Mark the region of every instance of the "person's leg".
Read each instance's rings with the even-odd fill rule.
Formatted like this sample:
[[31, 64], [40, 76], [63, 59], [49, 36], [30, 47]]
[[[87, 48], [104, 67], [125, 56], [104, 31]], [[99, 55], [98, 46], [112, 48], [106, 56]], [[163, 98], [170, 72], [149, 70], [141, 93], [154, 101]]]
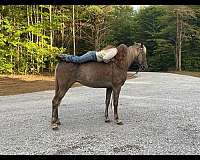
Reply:
[[70, 62], [68, 58], [69, 57], [74, 55], [62, 54], [60, 54], [56, 56], [56, 59], [60, 60], [58, 61]]
[[73, 55], [63, 54], [58, 55], [57, 57], [60, 61], [71, 62], [77, 63], [77, 62], [79, 58], [79, 56]]
[[71, 55], [66, 57], [66, 61], [72, 62], [75, 63], [83, 63], [91, 61], [97, 61], [96, 56], [96, 51], [88, 51], [87, 53], [82, 55], [83, 56], [75, 56]]

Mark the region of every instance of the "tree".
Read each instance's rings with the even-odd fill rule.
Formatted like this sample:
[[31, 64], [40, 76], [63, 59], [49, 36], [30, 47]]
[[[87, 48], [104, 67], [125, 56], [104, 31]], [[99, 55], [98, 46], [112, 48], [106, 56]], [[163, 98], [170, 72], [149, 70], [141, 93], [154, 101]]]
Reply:
[[[167, 63], [171, 55], [171, 51], [173, 46], [170, 42], [168, 38], [173, 38], [173, 32], [170, 31], [174, 29], [168, 28], [168, 21], [165, 20], [164, 17], [168, 16], [167, 11], [165, 10], [160, 6], [151, 6], [143, 9], [139, 10], [135, 17], [135, 23], [136, 21], [135, 30], [135, 37], [136, 41], [141, 42], [143, 42], [147, 48], [147, 58], [149, 66], [150, 71], [168, 70], [166, 69], [171, 66], [171, 63]], [[170, 64], [168, 65], [166, 67], [166, 64]], [[173, 56], [173, 51], [172, 54]]]
[[191, 7], [184, 5], [175, 5], [171, 6], [166, 6], [171, 9], [172, 9], [172, 12], [170, 13], [174, 13], [176, 17], [176, 70], [181, 71], [181, 52], [183, 39], [185, 38], [186, 26], [188, 27], [188, 24], [186, 22], [189, 17], [194, 17], [194, 13]]
[[[200, 61], [199, 56], [200, 50], [198, 46], [200, 45], [200, 6], [153, 6], [142, 8], [136, 13], [131, 6], [121, 5], [76, 5], [74, 12], [75, 24], [76, 53], [84, 53], [89, 50], [98, 50], [109, 44], [118, 45], [123, 43], [129, 46], [136, 42], [143, 42], [147, 48], [147, 57], [150, 69], [153, 71], [160, 71], [174, 69], [175, 65], [178, 70], [179, 69], [200, 71]], [[56, 54], [64, 52], [68, 54], [73, 54], [73, 43], [72, 28], [73, 26], [72, 5], [0, 5], [0, 73], [37, 74], [48, 71], [52, 73], [57, 63], [55, 57]]]
[[106, 17], [109, 16], [111, 8], [108, 6], [99, 6], [93, 5], [91, 6], [87, 6], [81, 16], [81, 21], [80, 25], [82, 26], [81, 33], [81, 38], [92, 46], [93, 49], [98, 50], [100, 49], [103, 43], [103, 39], [104, 39], [108, 30], [108, 28], [106, 25]]
[[107, 43], [117, 45], [123, 43], [127, 45], [131, 45], [135, 42], [136, 38], [136, 33], [135, 29], [136, 24], [136, 20], [135, 18], [136, 14], [132, 7], [130, 6], [122, 5], [120, 6], [114, 6], [113, 5], [111, 14], [107, 19], [107, 25], [110, 26], [109, 29], [110, 30], [106, 37]]

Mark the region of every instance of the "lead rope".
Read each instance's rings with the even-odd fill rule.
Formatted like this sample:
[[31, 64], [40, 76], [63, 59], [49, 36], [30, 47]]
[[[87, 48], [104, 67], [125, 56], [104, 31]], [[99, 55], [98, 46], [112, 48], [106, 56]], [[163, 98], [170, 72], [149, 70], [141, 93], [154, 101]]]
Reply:
[[137, 73], [140, 72], [140, 65], [137, 70], [133, 75], [139, 74]]

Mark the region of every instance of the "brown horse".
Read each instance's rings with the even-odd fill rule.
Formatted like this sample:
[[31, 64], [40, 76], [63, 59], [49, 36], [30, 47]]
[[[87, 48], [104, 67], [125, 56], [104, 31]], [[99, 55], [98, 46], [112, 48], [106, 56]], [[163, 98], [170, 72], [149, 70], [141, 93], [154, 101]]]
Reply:
[[141, 44], [136, 44], [132, 46], [128, 47], [122, 44], [117, 47], [118, 52], [116, 56], [112, 59], [110, 63], [90, 62], [82, 64], [69, 63], [63, 62], [58, 63], [55, 72], [55, 83], [56, 81], [55, 95], [52, 101], [52, 119], [51, 121], [52, 129], [58, 129], [60, 122], [58, 116], [58, 107], [61, 101], [65, 94], [72, 85], [73, 83], [78, 82], [86, 86], [96, 88], [106, 88], [106, 99], [105, 104], [106, 102], [105, 115], [105, 122], [110, 122], [108, 115], [108, 107], [110, 102], [111, 95], [113, 91], [114, 119], [117, 124], [123, 124], [119, 119], [118, 112], [118, 100], [121, 88], [125, 81], [126, 81], [128, 68], [130, 66], [134, 59], [138, 59], [141, 66], [147, 67], [146, 56], [146, 47]]

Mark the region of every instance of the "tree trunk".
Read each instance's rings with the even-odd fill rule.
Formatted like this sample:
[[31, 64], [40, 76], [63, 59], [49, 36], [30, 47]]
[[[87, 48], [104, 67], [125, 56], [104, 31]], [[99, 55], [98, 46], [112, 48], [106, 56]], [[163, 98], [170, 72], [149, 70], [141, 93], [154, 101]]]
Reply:
[[[29, 9], [27, 4], [27, 22], [29, 28], [30, 23], [29, 10]], [[32, 33], [28, 32], [28, 36], [30, 39], [31, 41], [31, 34]]]
[[52, 22], [52, 18], [51, 20], [52, 16], [51, 13], [52, 15], [51, 11], [52, 13], [52, 5], [50, 5], [49, 8], [49, 13], [50, 27], [50, 46], [52, 50], [52, 44], [53, 40], [51, 39], [53, 39], [52, 28], [51, 24]]
[[[52, 21], [51, 17], [52, 19], [52, 7], [50, 4], [49, 9], [49, 13], [50, 27], [50, 48], [52, 51], [53, 37], [52, 26], [51, 25]], [[52, 55], [50, 55], [50, 70], [48, 71], [52, 72], [52, 59], [51, 61]]]
[[[40, 22], [43, 26], [42, 22], [43, 24], [43, 15], [42, 17], [43, 10], [41, 6], [41, 11], [40, 20], [41, 18]], [[43, 72], [43, 68], [44, 58], [42, 54], [42, 59], [41, 70], [42, 74]], [[43, 36], [41, 36], [41, 46], [43, 49]], [[41, 33], [45, 35], [44, 31], [45, 30], [41, 29]]]
[[36, 5], [36, 13], [37, 11], [36, 16], [37, 30], [37, 34], [36, 41], [39, 47], [39, 41], [38, 32], [38, 28], [39, 18], [38, 11], [39, 13], [38, 9], [38, 5]]
[[[38, 30], [39, 16], [39, 10], [38, 12], [39, 9], [37, 4], [36, 7], [36, 19], [37, 29], [36, 42], [39, 47], [39, 41]], [[37, 71], [39, 74], [40, 70], [40, 65], [41, 65], [39, 60], [40, 58], [39, 54], [38, 56], [37, 54]]]
[[[19, 74], [20, 68], [20, 47], [18, 43], [17, 46], [17, 70]], [[19, 44], [19, 39], [18, 42]]]
[[179, 41], [179, 47], [178, 60], [179, 61], [178, 66], [178, 70], [181, 71], [181, 56], [182, 42], [182, 38], [183, 34], [182, 36], [183, 30], [182, 32], [183, 26], [183, 22], [181, 18], [180, 23], [180, 30], [179, 35], [180, 33], [179, 38], [180, 36]]
[[[33, 16], [32, 18], [33, 14], [32, 15], [33, 11], [33, 6], [31, 4], [31, 10], [30, 21], [33, 26]], [[31, 30], [31, 40], [33, 43], [33, 32]]]
[[62, 49], [64, 46], [64, 26], [65, 28], [64, 24], [65, 26], [64, 21], [64, 17], [62, 16], [61, 30], [62, 40]]
[[177, 17], [176, 26], [176, 71], [178, 71], [179, 65], [179, 44], [180, 38], [179, 40], [180, 36], [178, 35], [180, 35], [179, 31], [180, 33], [179, 24], [179, 14], [177, 10], [176, 12], [176, 19]]
[[73, 48], [74, 56], [76, 51], [75, 37], [75, 24], [74, 20], [75, 22], [74, 17], [74, 4], [73, 7]]
[[[99, 22], [96, 22], [95, 27], [94, 36], [95, 34], [94, 38], [95, 36], [95, 49], [97, 52], [100, 48], [99, 41], [100, 30], [100, 27], [98, 23]], [[97, 18], [98, 20], [98, 17]]]
[[176, 13], [177, 19], [177, 27], [176, 42], [176, 71], [181, 71], [181, 51], [182, 47], [183, 31], [183, 21], [181, 15], [181, 13], [179, 13], [178, 9]]
[[[33, 51], [31, 51], [31, 73], [34, 74], [34, 69], [35, 71], [34, 64], [34, 60]], [[34, 8], [32, 4], [31, 6], [31, 17], [30, 15], [31, 20], [30, 18], [31, 21], [32, 27], [34, 23], [33, 20], [33, 13], [34, 15], [33, 11], [34, 13]], [[34, 36], [32, 30], [31, 33], [31, 41], [34, 42]]]

